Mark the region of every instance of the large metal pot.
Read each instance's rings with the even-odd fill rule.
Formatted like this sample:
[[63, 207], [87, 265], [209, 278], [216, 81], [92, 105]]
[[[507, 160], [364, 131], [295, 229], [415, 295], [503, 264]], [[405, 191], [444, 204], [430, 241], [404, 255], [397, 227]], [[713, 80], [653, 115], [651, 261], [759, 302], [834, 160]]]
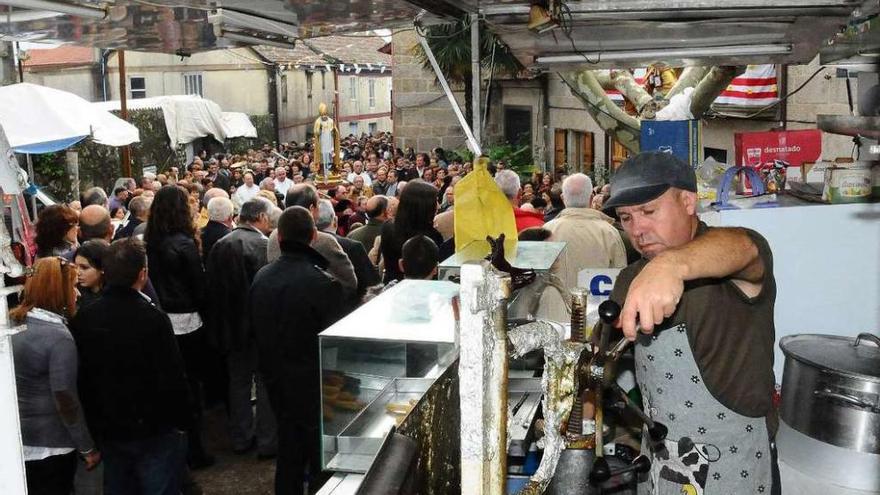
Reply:
[[803, 334], [784, 337], [779, 344], [786, 356], [783, 378], [781, 418], [788, 426], [816, 440], [847, 449], [869, 454], [880, 454], [880, 338], [872, 334], [864, 333], [854, 339], [836, 336]]

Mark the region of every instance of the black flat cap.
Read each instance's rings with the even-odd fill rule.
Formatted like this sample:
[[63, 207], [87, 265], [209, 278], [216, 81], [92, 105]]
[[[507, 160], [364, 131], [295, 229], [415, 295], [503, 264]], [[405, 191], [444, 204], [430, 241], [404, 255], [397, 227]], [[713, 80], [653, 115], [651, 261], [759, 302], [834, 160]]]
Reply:
[[695, 171], [686, 163], [671, 153], [653, 151], [640, 153], [626, 160], [610, 179], [610, 197], [602, 208], [604, 212], [613, 216], [615, 207], [638, 205], [654, 200], [663, 194], [672, 186], [684, 190], [696, 192], [697, 188]]

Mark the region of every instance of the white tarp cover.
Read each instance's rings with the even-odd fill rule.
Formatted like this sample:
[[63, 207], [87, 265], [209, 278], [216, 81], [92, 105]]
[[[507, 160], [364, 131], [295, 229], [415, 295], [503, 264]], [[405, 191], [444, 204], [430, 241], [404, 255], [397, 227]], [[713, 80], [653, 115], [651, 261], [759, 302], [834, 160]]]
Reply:
[[[218, 140], [222, 142], [229, 136], [223, 118], [221, 108], [213, 101], [193, 95], [173, 95], [139, 99], [131, 99], [127, 101], [127, 109], [132, 110], [158, 108], [162, 110], [167, 131], [170, 141], [175, 145], [190, 143], [196, 139], [212, 135]], [[104, 110], [120, 110], [120, 101], [107, 101], [92, 104]]]
[[39, 152], [56, 151], [56, 149], [41, 149], [45, 143], [69, 143], [68, 146], [90, 135], [96, 143], [112, 146], [122, 146], [139, 141], [139, 132], [136, 127], [108, 112], [95, 107], [88, 101], [72, 93], [29, 83], [19, 83], [0, 87], [0, 123], [5, 131], [10, 146], [18, 151], [27, 152]]
[[228, 138], [238, 137], [257, 138], [257, 130], [250, 120], [246, 113], [239, 112], [222, 112], [222, 118], [225, 125], [226, 125]]

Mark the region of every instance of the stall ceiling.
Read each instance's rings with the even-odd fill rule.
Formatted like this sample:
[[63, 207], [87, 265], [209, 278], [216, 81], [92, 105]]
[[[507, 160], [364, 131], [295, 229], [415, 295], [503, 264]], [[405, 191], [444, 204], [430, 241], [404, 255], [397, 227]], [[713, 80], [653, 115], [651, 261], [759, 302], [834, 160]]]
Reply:
[[185, 54], [264, 41], [287, 45], [296, 39], [408, 26], [423, 11], [427, 22], [437, 22], [477, 10], [526, 67], [547, 70], [582, 67], [633, 67], [661, 61], [674, 65], [769, 63], [802, 63], [811, 59], [833, 34], [839, 31], [864, 0], [605, 0], [569, 1], [561, 4], [567, 13], [562, 26], [539, 35], [527, 29], [530, 1], [485, 0], [253, 0], [123, 0], [76, 4], [105, 8], [108, 17], [101, 19], [4, 6], [33, 0], [0, 0], [0, 34], [7, 39], [71, 43], [96, 47]]
[[700, 0], [593, 0], [563, 2], [565, 12], [558, 28], [541, 34], [528, 30], [530, 3], [501, 1], [481, 5], [481, 11], [493, 29], [527, 68], [550, 69], [636, 67], [662, 61], [673, 66], [766, 63], [803, 63], [812, 59], [829, 38], [842, 29], [863, 0], [724, 0], [720, 1]]

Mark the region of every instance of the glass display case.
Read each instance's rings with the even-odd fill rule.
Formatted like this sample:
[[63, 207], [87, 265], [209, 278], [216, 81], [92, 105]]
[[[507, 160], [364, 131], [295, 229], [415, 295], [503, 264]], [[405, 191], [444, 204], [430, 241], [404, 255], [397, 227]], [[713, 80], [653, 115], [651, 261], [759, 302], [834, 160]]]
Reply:
[[393, 286], [333, 325], [319, 335], [322, 376], [322, 465], [325, 470], [356, 473], [366, 472], [386, 435], [395, 424], [399, 424], [434, 381], [456, 358], [456, 319], [453, 300], [458, 296], [459, 286], [451, 282], [415, 280], [405, 280]]
[[[537, 272], [548, 272], [565, 247], [566, 242], [530, 241], [518, 241], [516, 252], [512, 256], [507, 252], [505, 256], [512, 266], [523, 269], [531, 269]], [[439, 279], [447, 280], [450, 276], [457, 276], [463, 263], [483, 259], [490, 253], [490, 247], [488, 241], [474, 241], [448, 258], [439, 263]]]

